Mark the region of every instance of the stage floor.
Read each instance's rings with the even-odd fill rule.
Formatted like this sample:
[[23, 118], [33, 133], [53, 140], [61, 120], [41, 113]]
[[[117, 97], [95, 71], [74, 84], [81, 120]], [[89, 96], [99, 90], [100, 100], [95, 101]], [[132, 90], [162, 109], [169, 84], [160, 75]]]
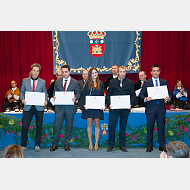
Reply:
[[[122, 152], [122, 151], [118, 149], [114, 151], [110, 152], [107, 152], [107, 148], [104, 148], [98, 151], [89, 151], [88, 149], [82, 148], [75, 148], [71, 147], [71, 150], [66, 152], [63, 147], [58, 148], [56, 151], [52, 152], [51, 152], [49, 148], [41, 148], [41, 151], [39, 152], [35, 152], [34, 149], [29, 147], [24, 153], [24, 157], [27, 158], [159, 158], [161, 151], [158, 150], [158, 147], [154, 147], [154, 149], [152, 152], [148, 153], [147, 153], [145, 148], [139, 147], [128, 148], [128, 152]], [[4, 149], [2, 148], [0, 148], [0, 155], [1, 155]]]

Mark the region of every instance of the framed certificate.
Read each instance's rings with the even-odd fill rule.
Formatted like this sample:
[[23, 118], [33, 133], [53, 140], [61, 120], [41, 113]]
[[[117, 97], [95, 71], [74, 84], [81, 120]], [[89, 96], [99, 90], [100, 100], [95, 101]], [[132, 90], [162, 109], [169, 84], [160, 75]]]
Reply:
[[158, 99], [163, 99], [167, 96], [169, 96], [168, 93], [167, 85], [163, 85], [165, 86], [150, 87], [147, 87], [148, 97], [150, 97], [153, 99], [151, 100]]
[[101, 108], [105, 109], [105, 97], [103, 96], [86, 96], [86, 102], [85, 104], [88, 109], [101, 109]]
[[110, 96], [110, 98], [112, 109], [129, 109], [131, 104], [130, 103], [130, 95], [122, 95], [118, 96]]
[[66, 91], [68, 92], [62, 91], [55, 91], [55, 97], [56, 97], [55, 101], [55, 105], [74, 105], [74, 101], [73, 103], [72, 98], [74, 98], [74, 91]]
[[26, 104], [24, 105], [35, 105], [44, 106], [45, 98], [45, 93], [39, 92], [30, 92], [26, 91], [25, 94], [25, 98]]

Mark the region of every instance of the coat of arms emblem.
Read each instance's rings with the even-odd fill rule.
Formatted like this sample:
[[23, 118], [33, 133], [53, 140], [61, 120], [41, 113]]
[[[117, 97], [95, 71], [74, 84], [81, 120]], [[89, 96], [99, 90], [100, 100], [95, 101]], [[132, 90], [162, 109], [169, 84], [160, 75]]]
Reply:
[[99, 57], [103, 55], [105, 48], [104, 38], [106, 35], [107, 34], [103, 31], [90, 31], [86, 34], [89, 36], [89, 50], [91, 55], [95, 57]]
[[108, 134], [108, 124], [104, 124], [106, 123], [102, 124], [101, 125], [101, 133], [104, 137], [105, 136]]

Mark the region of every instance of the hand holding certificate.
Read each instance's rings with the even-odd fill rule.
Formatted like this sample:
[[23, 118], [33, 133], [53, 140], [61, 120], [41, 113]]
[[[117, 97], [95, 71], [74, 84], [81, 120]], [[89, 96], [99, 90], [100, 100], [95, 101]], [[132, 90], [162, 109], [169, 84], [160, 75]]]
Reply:
[[26, 91], [25, 96], [25, 101], [26, 103], [24, 104], [29, 105], [35, 105], [44, 106], [45, 102], [45, 93], [37, 92], [30, 92]]
[[130, 99], [130, 95], [122, 95], [118, 96], [110, 96], [111, 100], [111, 109], [129, 109], [131, 108]]
[[74, 98], [75, 100], [74, 91], [69, 92], [67, 91], [68, 92], [62, 91], [55, 91], [55, 98], [56, 96], [55, 101], [55, 105], [74, 105], [74, 100], [73, 102]]
[[84, 109], [105, 109], [105, 97], [103, 96], [86, 96], [86, 103], [85, 107], [87, 107]]
[[150, 97], [153, 99], [151, 100], [160, 99], [166, 99], [164, 98], [168, 97], [168, 90], [166, 85], [162, 86], [152, 87], [147, 87], [148, 97]]

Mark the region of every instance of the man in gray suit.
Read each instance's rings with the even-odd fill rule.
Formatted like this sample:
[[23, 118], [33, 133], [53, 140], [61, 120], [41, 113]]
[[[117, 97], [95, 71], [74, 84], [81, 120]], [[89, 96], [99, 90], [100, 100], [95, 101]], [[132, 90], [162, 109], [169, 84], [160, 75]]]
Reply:
[[31, 77], [23, 79], [22, 86], [21, 85], [19, 96], [20, 94], [20, 99], [24, 105], [23, 115], [22, 122], [21, 144], [24, 148], [24, 150], [26, 150], [28, 138], [28, 129], [31, 121], [33, 117], [33, 115], [35, 115], [36, 121], [36, 127], [35, 146], [35, 151], [40, 151], [40, 147], [42, 132], [43, 117], [44, 111], [44, 106], [27, 105], [25, 99], [25, 92], [44, 92], [45, 94], [45, 100], [44, 105], [48, 104], [47, 103], [47, 99], [46, 82], [38, 77], [39, 73], [40, 73], [41, 67], [39, 64], [35, 63], [31, 65]]
[[65, 146], [65, 151], [69, 151], [70, 149], [69, 147], [72, 136], [72, 131], [73, 125], [74, 115], [76, 112], [76, 103], [75, 103], [80, 97], [80, 93], [78, 81], [70, 77], [70, 66], [68, 65], [63, 65], [62, 67], [62, 71], [63, 79], [60, 79], [56, 80], [53, 95], [55, 101], [55, 91], [74, 91], [74, 98], [72, 98], [72, 100], [74, 103], [74, 105], [55, 105], [55, 118], [53, 134], [53, 141], [52, 145], [53, 145], [50, 151], [55, 151], [58, 147], [59, 140], [59, 136], [61, 129], [63, 125], [64, 119], [65, 121], [66, 130], [64, 142]]

